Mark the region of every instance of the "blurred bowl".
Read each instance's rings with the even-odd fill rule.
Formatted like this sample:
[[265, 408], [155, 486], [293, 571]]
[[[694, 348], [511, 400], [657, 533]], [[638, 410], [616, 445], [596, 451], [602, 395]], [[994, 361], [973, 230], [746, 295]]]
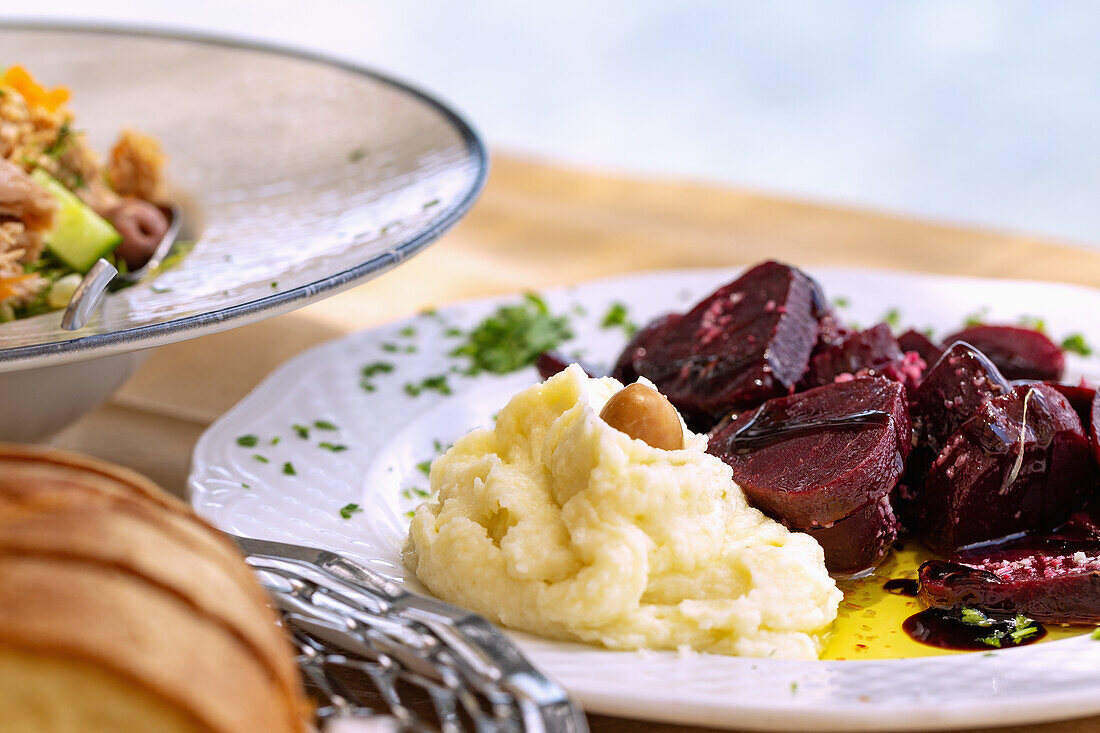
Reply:
[[77, 123], [98, 150], [106, 150], [121, 128], [132, 127], [157, 137], [171, 159], [167, 171], [173, 199], [185, 207], [186, 232], [197, 244], [178, 264], [150, 281], [109, 295], [87, 326], [75, 333], [61, 329], [59, 311], [0, 326], [0, 440], [37, 440], [56, 431], [106, 399], [141, 362], [140, 350], [242, 325], [294, 309], [385, 272], [436, 240], [468, 211], [483, 187], [489, 160], [479, 136], [460, 115], [429, 94], [379, 73], [308, 53], [251, 43], [179, 33], [94, 27], [0, 23], [4, 63], [22, 63], [47, 86], [69, 86]]

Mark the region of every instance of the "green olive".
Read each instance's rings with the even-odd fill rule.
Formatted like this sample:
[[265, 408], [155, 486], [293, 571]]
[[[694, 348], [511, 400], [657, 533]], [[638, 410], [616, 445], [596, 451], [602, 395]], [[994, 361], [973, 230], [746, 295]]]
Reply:
[[656, 390], [646, 385], [635, 383], [624, 388], [612, 396], [601, 410], [600, 417], [609, 425], [633, 438], [642, 440], [652, 447], [665, 450], [678, 450], [684, 447], [683, 429], [677, 412], [668, 400]]

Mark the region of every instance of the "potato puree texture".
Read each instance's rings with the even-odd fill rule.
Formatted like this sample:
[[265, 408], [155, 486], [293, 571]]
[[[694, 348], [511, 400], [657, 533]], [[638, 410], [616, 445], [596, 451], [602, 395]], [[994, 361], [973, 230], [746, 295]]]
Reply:
[[598, 643], [614, 649], [680, 649], [762, 657], [817, 658], [824, 633], [835, 618], [841, 595], [825, 569], [822, 548], [806, 534], [793, 533], [748, 505], [726, 464], [705, 452], [706, 437], [685, 431], [684, 450], [660, 451], [609, 426], [598, 417], [602, 406], [623, 386], [614, 379], [590, 379], [575, 365], [543, 383], [518, 393], [499, 414], [494, 428], [474, 431], [462, 438], [430, 468], [433, 498], [416, 509], [405, 548], [405, 562], [434, 594], [508, 626], [546, 636]]

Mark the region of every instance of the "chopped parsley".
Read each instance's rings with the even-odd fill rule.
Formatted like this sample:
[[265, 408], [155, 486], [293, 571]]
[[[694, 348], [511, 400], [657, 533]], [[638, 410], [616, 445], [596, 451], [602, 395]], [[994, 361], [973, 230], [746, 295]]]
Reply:
[[417, 332], [415, 326], [409, 325], [404, 327], [399, 331], [399, 335], [403, 337], [415, 337]]
[[359, 386], [366, 391], [373, 392], [377, 389], [371, 379], [380, 374], [390, 373], [394, 370], [394, 366], [391, 362], [377, 361], [361, 367], [360, 374], [361, 374]]
[[481, 373], [506, 374], [533, 364], [541, 353], [556, 349], [560, 344], [573, 336], [567, 316], [552, 316], [545, 301], [536, 294], [528, 293], [521, 304], [503, 306], [473, 329], [466, 337], [466, 342], [450, 352], [451, 356], [469, 358], [471, 363], [466, 372], [471, 375]]
[[270, 445], [274, 446], [279, 444], [280, 440], [281, 442], [281, 437], [278, 436], [274, 437], [270, 440]]
[[1044, 319], [1037, 317], [1024, 315], [1020, 317], [1019, 322], [1023, 327], [1045, 334], [1046, 332], [1046, 324]]
[[421, 498], [426, 498], [430, 496], [430, 492], [418, 487], [410, 487], [402, 490], [402, 496], [408, 499], [413, 499], [414, 497]]
[[286, 462], [283, 464], [282, 473], [284, 474], [293, 476], [298, 474], [295, 469], [291, 462]]
[[891, 329], [897, 329], [901, 323], [901, 310], [895, 307], [888, 310], [881, 320], [891, 327]]
[[441, 374], [426, 378], [418, 383], [406, 383], [403, 390], [409, 395], [414, 397], [418, 396], [427, 390], [436, 391], [443, 395], [448, 395], [452, 394], [452, 389], [448, 383], [446, 374]]
[[463, 334], [462, 330], [456, 327], [449, 327], [444, 330], [443, 335], [446, 337], [458, 337]]
[[1100, 640], [1100, 627], [1098, 627], [1092, 631], [1088, 637], [1092, 640]]
[[339, 511], [341, 517], [346, 520], [351, 518], [353, 514], [363, 511], [362, 508], [356, 503], [349, 503], [342, 507]]
[[247, 483], [243, 483], [242, 481], [241, 486], [244, 489], [249, 489], [251, 488], [249, 484]]
[[338, 430], [338, 427], [333, 423], [326, 420], [315, 420], [313, 423], [313, 427], [319, 430], [334, 431]]
[[1071, 352], [1084, 356], [1089, 356], [1093, 353], [1093, 349], [1086, 341], [1084, 337], [1081, 333], [1075, 333], [1066, 337], [1061, 343], [1061, 347], [1064, 351]]
[[272, 281], [269, 286], [273, 289], [277, 289], [279, 284], [278, 281]]
[[349, 152], [348, 157], [348, 163], [356, 163], [364, 159], [368, 155], [366, 147], [358, 147]]
[[258, 436], [250, 434], [240, 436], [236, 440], [237, 444], [243, 447], [254, 447], [258, 444], [259, 440]]
[[1031, 618], [1018, 614], [1009, 619], [998, 620], [975, 608], [963, 607], [959, 613], [959, 620], [965, 624], [985, 628], [989, 628], [991, 633], [987, 636], [979, 639], [985, 645], [996, 648], [1019, 645], [1040, 632], [1040, 629]]
[[432, 460], [426, 460], [417, 464], [416, 467], [418, 470], [426, 476], [430, 475], [431, 466]]
[[329, 442], [321, 442], [318, 446], [319, 448], [331, 451], [332, 452], [342, 452], [347, 450], [349, 448], [345, 445], [341, 444], [337, 444]]
[[299, 424], [293, 424], [293, 429], [299, 438], [308, 439], [310, 434], [309, 427]]
[[404, 513], [405, 518], [411, 518], [415, 517], [415, 510], [409, 510]]
[[44, 153], [49, 157], [56, 160], [68, 149], [73, 139], [74, 132], [71, 128], [70, 122], [66, 120], [59, 129], [57, 137], [49, 146], [45, 148]]
[[977, 311], [968, 315], [964, 320], [964, 324], [967, 328], [981, 325], [985, 322], [989, 312], [989, 307], [983, 307]]
[[252, 458], [258, 462], [266, 464], [270, 462], [270, 461], [267, 457], [260, 454], [253, 454]]
[[381, 344], [380, 347], [383, 351], [390, 352], [396, 352], [400, 349], [397, 344], [387, 342]]
[[150, 287], [151, 292], [155, 294], [164, 294], [172, 292], [172, 288], [168, 287], [164, 287], [153, 284]]
[[845, 296], [837, 296], [832, 299], [832, 305], [837, 308], [846, 308], [850, 306], [850, 299]]
[[620, 327], [626, 332], [628, 336], [632, 336], [637, 330], [637, 326], [627, 318], [627, 306], [621, 302], [615, 302], [609, 308], [601, 320], [600, 324], [601, 328], [606, 329]]
[[440, 199], [436, 198], [438, 199], [433, 199], [427, 202], [423, 206], [423, 208], [426, 209], [433, 207], [441, 203]]

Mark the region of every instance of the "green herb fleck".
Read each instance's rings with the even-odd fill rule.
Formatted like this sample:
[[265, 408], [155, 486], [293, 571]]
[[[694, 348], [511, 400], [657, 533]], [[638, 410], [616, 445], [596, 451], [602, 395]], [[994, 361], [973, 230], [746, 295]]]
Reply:
[[993, 620], [988, 617], [985, 613], [977, 609], [968, 607], [963, 607], [960, 612], [960, 619], [963, 623], [985, 627], [993, 624]]
[[415, 510], [409, 510], [404, 513], [405, 518], [411, 518], [415, 517]]
[[792, 681], [790, 684], [790, 691], [792, 695], [797, 694], [798, 688], [798, 683]]
[[172, 292], [172, 288], [168, 287], [164, 287], [153, 284], [150, 287], [151, 292], [158, 294], [163, 294]]
[[293, 424], [293, 429], [299, 438], [305, 439], [309, 439], [309, 427], [299, 424]]
[[254, 447], [258, 444], [259, 440], [258, 436], [250, 434], [240, 436], [236, 440], [237, 444], [244, 447]]
[[363, 511], [357, 503], [349, 503], [342, 507], [339, 511], [341, 517], [346, 520], [351, 518], [353, 514]]
[[977, 311], [968, 315], [964, 320], [964, 325], [969, 328], [974, 326], [983, 325], [989, 312], [989, 307], [983, 307]]
[[269, 286], [273, 289], [277, 289], [279, 284], [278, 281], [272, 281]]
[[417, 332], [415, 326], [409, 325], [404, 327], [399, 331], [399, 335], [403, 337], [414, 337]]
[[55, 139], [44, 151], [47, 156], [56, 160], [68, 149], [73, 139], [74, 131], [71, 129], [70, 122], [66, 120], [61, 126]]
[[270, 462], [270, 461], [267, 457], [260, 454], [253, 454], [252, 458], [258, 462], [266, 464]]
[[423, 206], [423, 208], [426, 209], [433, 207], [441, 203], [440, 199], [436, 198], [438, 199], [433, 199], [427, 202]]
[[406, 383], [404, 386], [404, 391], [411, 396], [415, 397], [427, 390], [437, 391], [441, 394], [446, 395], [452, 394], [452, 390], [444, 373], [426, 378], [418, 383]]
[[606, 329], [617, 327], [622, 327], [628, 336], [632, 336], [637, 330], [637, 326], [627, 318], [627, 306], [621, 302], [614, 302], [609, 308], [602, 318], [600, 324], [601, 328]]
[[579, 317], [585, 317], [588, 313], [587, 308], [583, 305], [579, 303], [574, 303], [571, 307], [571, 312], [575, 315]]
[[896, 329], [900, 326], [901, 320], [901, 310], [895, 307], [888, 310], [881, 320], [891, 327], [891, 329]]
[[443, 335], [446, 337], [458, 337], [463, 334], [462, 330], [456, 327], [449, 327], [443, 331]]
[[430, 475], [431, 466], [432, 460], [426, 460], [417, 464], [416, 468], [426, 476]]
[[349, 152], [348, 157], [348, 163], [356, 163], [364, 159], [368, 155], [366, 147], [358, 147]]
[[338, 430], [338, 426], [333, 423], [326, 420], [315, 420], [313, 423], [313, 427], [319, 430], [334, 431]]
[[1086, 341], [1084, 337], [1081, 333], [1075, 333], [1068, 336], [1062, 341], [1061, 348], [1065, 351], [1072, 352], [1084, 356], [1089, 356], [1093, 353], [1093, 349]]
[[282, 473], [286, 475], [298, 475], [294, 467], [291, 462], [285, 462], [282, 469]]
[[1043, 318], [1025, 315], [1020, 317], [1019, 322], [1023, 327], [1045, 334], [1046, 332], [1046, 324]]
[[251, 486], [247, 483], [242, 482], [240, 486], [244, 489], [251, 489]]
[[1098, 627], [1092, 631], [1088, 637], [1092, 640], [1100, 640], [1100, 627]]
[[342, 452], [347, 450], [349, 448], [345, 445], [341, 444], [337, 444], [329, 442], [321, 442], [318, 447], [333, 452]]
[[270, 440], [270, 445], [274, 446], [279, 444], [280, 440], [281, 442], [281, 437], [278, 436], [274, 437]]
[[552, 350], [573, 336], [567, 316], [552, 316], [545, 300], [530, 292], [521, 304], [501, 307], [468, 334], [465, 343], [450, 352], [450, 356], [467, 357], [472, 361], [468, 373], [472, 375], [482, 372], [506, 374], [533, 364], [541, 353]]
[[832, 299], [832, 303], [834, 307], [839, 308], [846, 308], [850, 306], [850, 299], [845, 296], [837, 296]]
[[380, 347], [383, 351], [390, 352], [396, 352], [400, 349], [397, 344], [387, 342], [381, 344]]

